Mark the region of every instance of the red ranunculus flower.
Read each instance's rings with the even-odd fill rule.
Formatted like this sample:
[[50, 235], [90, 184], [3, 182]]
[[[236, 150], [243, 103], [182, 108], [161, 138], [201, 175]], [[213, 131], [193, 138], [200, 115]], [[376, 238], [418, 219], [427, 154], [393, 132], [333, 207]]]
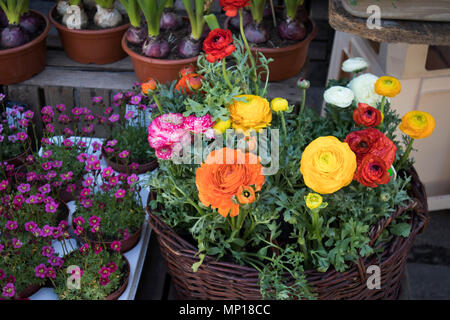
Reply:
[[206, 54], [206, 58], [210, 63], [221, 60], [226, 57], [230, 55], [234, 52], [236, 48], [233, 42], [232, 34], [230, 30], [218, 29], [213, 29], [208, 35], [203, 44], [203, 49]]
[[222, 6], [226, 16], [232, 17], [236, 16], [238, 9], [249, 6], [250, 4], [250, 0], [220, 0], [220, 5]]
[[356, 155], [358, 167], [363, 158], [367, 154], [371, 154], [379, 157], [384, 160], [388, 168], [393, 164], [395, 157], [397, 149], [394, 143], [381, 132], [377, 129], [373, 128], [368, 128], [366, 129], [349, 133], [345, 139], [345, 142], [349, 145], [351, 149]]
[[390, 176], [388, 172], [389, 168], [386, 163], [383, 159], [375, 155], [371, 154], [366, 154], [358, 165], [357, 170], [354, 176], [354, 180], [356, 180], [365, 186], [370, 187], [376, 187], [381, 184], [385, 184], [389, 182]]
[[370, 127], [374, 127], [378, 126], [381, 122], [382, 120], [382, 116], [380, 111], [375, 108], [370, 106], [370, 105], [363, 103], [359, 103], [357, 108], [353, 113], [353, 119], [357, 125], [361, 126]]

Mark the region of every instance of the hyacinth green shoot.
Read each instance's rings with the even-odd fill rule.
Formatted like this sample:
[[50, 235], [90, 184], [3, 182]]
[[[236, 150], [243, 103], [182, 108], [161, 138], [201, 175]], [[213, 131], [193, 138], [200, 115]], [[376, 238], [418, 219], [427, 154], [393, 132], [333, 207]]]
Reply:
[[166, 5], [169, 0], [137, 0], [138, 4], [146, 19], [148, 28], [148, 35], [152, 37], [158, 36], [160, 32], [160, 22], [163, 11]]
[[291, 20], [295, 20], [297, 13], [298, 7], [303, 5], [304, 4], [304, 0], [284, 0], [286, 7], [286, 13], [287, 17]]
[[205, 0], [194, 0], [194, 7], [191, 0], [182, 0], [190, 22], [191, 26], [191, 37], [196, 40], [200, 40], [205, 25], [205, 21], [203, 17], [206, 10], [206, 14], [209, 13], [209, 6], [205, 11]]
[[10, 24], [14, 25], [19, 23], [20, 17], [23, 13], [28, 12], [29, 2], [28, 0], [0, 0], [0, 6], [1, 8], [4, 12], [7, 17], [9, 24]]
[[127, 12], [130, 22], [133, 27], [139, 27], [141, 23], [141, 21], [140, 8], [138, 3], [137, 0], [120, 0], [122, 4]]
[[105, 9], [110, 9], [114, 8], [114, 4], [115, 0], [95, 0], [96, 3], [100, 6]]

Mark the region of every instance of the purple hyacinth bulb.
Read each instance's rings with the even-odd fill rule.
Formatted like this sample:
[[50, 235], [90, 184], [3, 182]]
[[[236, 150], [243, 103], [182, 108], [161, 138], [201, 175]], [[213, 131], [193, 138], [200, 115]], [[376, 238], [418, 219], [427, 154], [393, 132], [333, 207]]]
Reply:
[[30, 13], [25, 13], [25, 14], [21, 16], [20, 21], [19, 23], [21, 27], [29, 33], [32, 34], [37, 33], [42, 23], [40, 19], [35, 15]]
[[268, 31], [260, 24], [259, 25], [253, 22], [252, 22], [245, 27], [244, 32], [246, 37], [251, 43], [258, 44], [266, 42], [270, 39], [270, 35]]
[[199, 55], [202, 48], [202, 42], [200, 41], [195, 40], [190, 37], [186, 37], [181, 40], [181, 41], [179, 45], [179, 55], [184, 58], [188, 58], [192, 57], [197, 56]]
[[20, 26], [17, 26], [11, 25], [5, 28], [4, 28], [2, 32], [1, 33], [1, 38], [0, 42], [1, 46], [5, 47], [6, 48], [14, 48], [22, 45], [28, 42], [29, 40], [29, 36], [27, 32]]
[[181, 28], [183, 24], [183, 20], [182, 20], [181, 16], [172, 11], [166, 11], [162, 14], [160, 22], [160, 28], [163, 30], [177, 30]]
[[145, 40], [147, 36], [147, 32], [146, 32], [145, 28], [139, 27], [134, 27], [132, 26], [127, 30], [126, 37], [129, 43], [136, 45], [142, 45]]
[[297, 20], [292, 20], [294, 21], [284, 21], [279, 25], [278, 30], [281, 37], [286, 40], [299, 41], [305, 38], [306, 34], [306, 29], [304, 25], [304, 24]]
[[[243, 27], [245, 28], [248, 24], [252, 22], [253, 19], [252, 18], [251, 14], [247, 10], [243, 10]], [[229, 22], [232, 27], [236, 29], [240, 29], [240, 17], [241, 16], [237, 15], [232, 18], [231, 18]]]
[[143, 54], [149, 57], [154, 58], [163, 58], [167, 57], [170, 51], [169, 45], [167, 41], [163, 39], [155, 38], [148, 37], [144, 43], [142, 48]]

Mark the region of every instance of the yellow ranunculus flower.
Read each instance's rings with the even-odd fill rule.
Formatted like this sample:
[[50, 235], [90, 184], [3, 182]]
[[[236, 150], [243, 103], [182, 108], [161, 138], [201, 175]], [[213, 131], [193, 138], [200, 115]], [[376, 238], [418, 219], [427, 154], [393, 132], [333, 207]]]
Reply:
[[287, 100], [283, 98], [277, 97], [279, 98], [274, 98], [271, 102], [271, 107], [274, 112], [281, 112], [288, 111], [289, 109], [289, 105]]
[[328, 194], [333, 193], [345, 186], [351, 183], [357, 166], [355, 153], [352, 151], [347, 143], [341, 142], [334, 136], [327, 136], [325, 137], [320, 137], [311, 142], [305, 149], [302, 155], [300, 168], [305, 184], [311, 189], [320, 194]]
[[315, 209], [319, 207], [322, 203], [323, 199], [322, 196], [316, 193], [309, 193], [305, 198], [306, 206], [310, 209]]
[[269, 103], [266, 99], [255, 95], [240, 95], [236, 97], [239, 98], [245, 97], [248, 101], [238, 101], [234, 100], [232, 104], [228, 106], [231, 117], [232, 126], [237, 131], [247, 133], [253, 129], [257, 132], [271, 124], [272, 118], [272, 112], [270, 108]]
[[415, 139], [420, 139], [425, 138], [429, 136], [433, 133], [435, 126], [435, 120], [432, 115], [426, 112], [420, 111], [411, 111], [404, 115], [400, 124], [399, 129], [404, 133]]
[[400, 93], [401, 89], [401, 84], [399, 80], [394, 77], [387, 76], [383, 76], [379, 78], [378, 79], [375, 84], [374, 87], [375, 92], [379, 95], [389, 97], [394, 97]]
[[225, 133], [227, 129], [231, 127], [231, 120], [229, 119], [225, 121], [221, 120], [216, 121], [215, 126], [214, 124], [213, 128], [217, 134], [223, 134]]

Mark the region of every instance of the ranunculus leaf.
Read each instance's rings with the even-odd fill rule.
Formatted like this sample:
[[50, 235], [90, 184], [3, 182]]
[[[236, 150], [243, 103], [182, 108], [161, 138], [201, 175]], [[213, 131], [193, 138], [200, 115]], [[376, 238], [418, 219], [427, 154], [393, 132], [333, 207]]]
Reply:
[[393, 225], [390, 229], [391, 233], [397, 236], [408, 237], [410, 233], [411, 229], [411, 225], [407, 223], [398, 223], [400, 224]]

